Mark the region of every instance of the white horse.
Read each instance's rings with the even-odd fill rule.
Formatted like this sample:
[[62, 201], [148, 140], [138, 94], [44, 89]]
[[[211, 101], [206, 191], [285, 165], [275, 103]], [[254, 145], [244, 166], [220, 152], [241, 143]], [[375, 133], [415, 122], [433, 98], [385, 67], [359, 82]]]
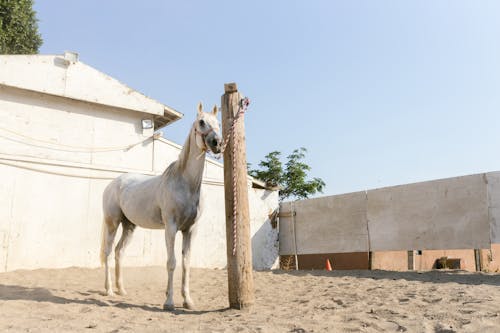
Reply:
[[121, 263], [125, 247], [130, 242], [133, 231], [136, 226], [152, 229], [165, 229], [165, 235], [168, 258], [167, 263], [168, 279], [166, 295], [166, 300], [163, 306], [164, 310], [173, 310], [173, 275], [176, 264], [174, 249], [175, 235], [180, 230], [183, 234], [182, 257], [182, 294], [184, 298], [183, 307], [193, 309], [193, 304], [189, 291], [190, 249], [192, 236], [196, 226], [196, 222], [200, 215], [200, 190], [205, 161], [205, 152], [209, 149], [214, 153], [220, 153], [222, 141], [217, 116], [217, 107], [210, 113], [203, 112], [201, 103], [199, 103], [197, 117], [177, 161], [171, 163], [161, 176], [148, 176], [136, 174], [125, 174], [115, 179], [106, 187], [103, 197], [103, 235], [101, 249], [101, 261], [105, 266], [105, 287], [107, 295], [114, 295], [112, 287], [110, 268], [110, 255], [118, 226], [122, 224], [122, 235], [115, 249], [115, 269], [116, 285], [119, 294], [126, 294], [123, 284], [121, 269]]

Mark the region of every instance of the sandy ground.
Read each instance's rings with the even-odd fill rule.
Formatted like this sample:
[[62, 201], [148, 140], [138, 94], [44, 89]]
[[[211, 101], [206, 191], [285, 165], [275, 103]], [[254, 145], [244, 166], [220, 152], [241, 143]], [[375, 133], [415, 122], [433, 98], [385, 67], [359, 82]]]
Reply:
[[[225, 270], [193, 269], [191, 291], [197, 310], [185, 310], [179, 307], [173, 312], [162, 312], [166, 275], [164, 267], [125, 268], [125, 285], [128, 290], [128, 296], [109, 297], [101, 295], [103, 288], [103, 270], [74, 268], [55, 270], [18, 271], [0, 274], [0, 332], [49, 332], [297, 332], [500, 332], [500, 275], [458, 272], [433, 272], [341, 271], [286, 272], [282, 271], [255, 272], [256, 304], [251, 310], [245, 312], [227, 309], [227, 276]], [[174, 302], [181, 307], [180, 275], [176, 272]]]

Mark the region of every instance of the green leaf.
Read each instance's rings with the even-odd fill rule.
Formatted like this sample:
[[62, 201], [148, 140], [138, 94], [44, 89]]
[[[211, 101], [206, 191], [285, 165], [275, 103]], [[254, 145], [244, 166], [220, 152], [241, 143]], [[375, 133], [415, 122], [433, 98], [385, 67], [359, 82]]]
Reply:
[[36, 54], [43, 42], [40, 34], [38, 31], [38, 21], [36, 18], [36, 13], [33, 9], [33, 0], [0, 0], [0, 54]]
[[265, 157], [259, 164], [260, 169], [249, 170], [249, 174], [254, 177], [264, 181], [271, 186], [279, 186], [281, 189], [279, 195], [281, 201], [288, 199], [305, 199], [317, 193], [322, 193], [325, 186], [324, 180], [315, 177], [311, 180], [307, 180], [311, 167], [303, 161], [307, 152], [306, 148], [302, 147], [294, 150], [291, 154], [287, 156], [287, 161], [284, 169], [280, 158], [282, 152], [275, 151], [268, 153]]

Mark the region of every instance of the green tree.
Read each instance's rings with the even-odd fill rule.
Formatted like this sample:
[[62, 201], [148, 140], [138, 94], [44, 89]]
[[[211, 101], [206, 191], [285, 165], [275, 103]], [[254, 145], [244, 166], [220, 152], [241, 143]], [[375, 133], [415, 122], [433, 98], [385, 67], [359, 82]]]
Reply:
[[307, 173], [311, 170], [310, 166], [303, 162], [307, 149], [303, 148], [296, 149], [287, 157], [287, 161], [284, 168], [280, 159], [281, 153], [276, 150], [266, 155], [264, 160], [259, 163], [260, 170], [250, 170], [250, 175], [264, 181], [271, 186], [280, 186], [279, 196], [281, 201], [290, 198], [301, 199], [305, 199], [318, 192], [322, 193], [325, 184], [323, 180], [319, 178], [314, 178], [311, 180], [307, 180]]
[[36, 13], [33, 9], [33, 0], [0, 0], [0, 54], [36, 54], [43, 41], [38, 31], [38, 26], [36, 17]]

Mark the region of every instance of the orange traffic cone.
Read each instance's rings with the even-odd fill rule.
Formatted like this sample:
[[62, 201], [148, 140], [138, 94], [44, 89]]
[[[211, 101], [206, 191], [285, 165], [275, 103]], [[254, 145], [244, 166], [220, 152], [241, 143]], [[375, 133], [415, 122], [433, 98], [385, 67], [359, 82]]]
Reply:
[[326, 259], [326, 265], [325, 270], [330, 271], [332, 271], [332, 267], [330, 262], [329, 259]]

